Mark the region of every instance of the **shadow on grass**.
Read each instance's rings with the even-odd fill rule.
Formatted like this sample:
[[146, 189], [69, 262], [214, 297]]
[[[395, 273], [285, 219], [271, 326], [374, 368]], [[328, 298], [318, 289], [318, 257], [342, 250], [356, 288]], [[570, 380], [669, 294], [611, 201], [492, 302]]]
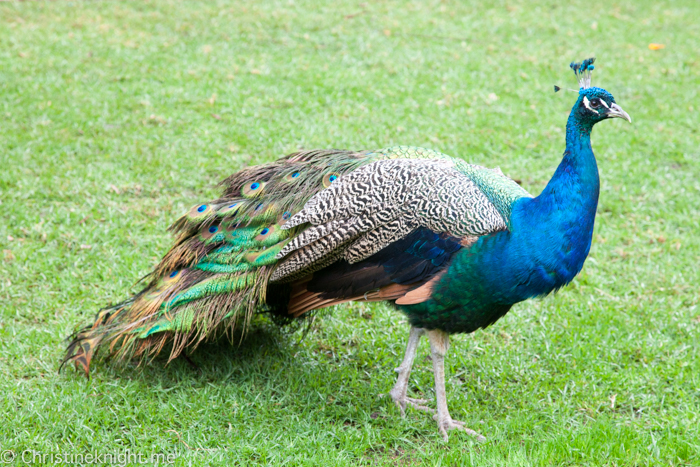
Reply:
[[[298, 372], [305, 372], [294, 357], [304, 336], [303, 326], [290, 326], [282, 328], [267, 322], [255, 322], [243, 337], [239, 332], [231, 339], [224, 336], [214, 341], [201, 343], [197, 348], [189, 352], [184, 352], [172, 361], [167, 362], [171, 350], [167, 345], [156, 358], [141, 361], [137, 359], [122, 362], [100, 353], [93, 361], [91, 367], [91, 378], [102, 381], [113, 380], [127, 380], [151, 386], [169, 386], [201, 382], [243, 384], [250, 380], [251, 376], [276, 378], [277, 373], [293, 372], [295, 377], [305, 377]], [[67, 365], [62, 372], [67, 379], [82, 378], [81, 372], [72, 371], [71, 365]]]

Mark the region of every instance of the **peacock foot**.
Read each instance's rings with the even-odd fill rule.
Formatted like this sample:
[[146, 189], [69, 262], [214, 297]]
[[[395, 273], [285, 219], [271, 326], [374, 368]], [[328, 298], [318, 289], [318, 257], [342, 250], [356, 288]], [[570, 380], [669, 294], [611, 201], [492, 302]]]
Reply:
[[389, 392], [395, 404], [399, 408], [402, 417], [405, 417], [405, 410], [408, 404], [413, 407], [413, 408], [431, 413], [435, 413], [435, 410], [431, 408], [424, 405], [422, 405], [428, 403], [428, 401], [424, 399], [418, 399], [407, 397], [404, 393], [403, 395], [395, 394], [393, 390]]
[[448, 436], [447, 431], [455, 429], [463, 431], [472, 436], [476, 437], [477, 441], [481, 442], [485, 442], [486, 438], [477, 432], [471, 429], [466, 427], [464, 422], [452, 419], [449, 415], [440, 419], [437, 413], [433, 418], [437, 421], [439, 431], [442, 435], [445, 441], [448, 441]]

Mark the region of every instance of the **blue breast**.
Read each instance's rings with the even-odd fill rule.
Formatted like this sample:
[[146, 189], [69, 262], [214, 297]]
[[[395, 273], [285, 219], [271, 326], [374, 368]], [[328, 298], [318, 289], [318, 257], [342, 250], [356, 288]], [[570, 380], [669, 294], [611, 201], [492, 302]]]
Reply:
[[513, 204], [509, 230], [482, 237], [474, 244], [455, 253], [447, 270], [433, 290], [431, 299], [423, 303], [400, 307], [408, 316], [412, 325], [432, 329], [441, 329], [448, 332], [470, 332], [489, 325], [501, 317], [516, 303], [533, 297], [546, 295], [570, 282], [581, 269], [590, 250], [599, 190], [598, 170], [590, 145], [589, 133], [567, 139], [567, 150], [557, 170], [542, 194], [535, 198], [521, 198]]

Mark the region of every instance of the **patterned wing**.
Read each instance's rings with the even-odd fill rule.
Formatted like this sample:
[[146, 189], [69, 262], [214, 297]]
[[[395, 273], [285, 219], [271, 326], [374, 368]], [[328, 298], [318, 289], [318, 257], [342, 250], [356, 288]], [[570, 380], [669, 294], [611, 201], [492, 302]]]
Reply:
[[284, 225], [283, 230], [310, 224], [276, 254], [280, 262], [270, 278], [274, 281], [292, 280], [318, 270], [342, 258], [351, 264], [364, 260], [391, 244], [405, 237], [420, 227], [455, 237], [477, 237], [488, 233], [506, 229], [506, 222], [496, 207], [473, 180], [458, 170], [453, 160], [389, 159], [369, 163], [340, 178], [331, 186], [315, 195]]

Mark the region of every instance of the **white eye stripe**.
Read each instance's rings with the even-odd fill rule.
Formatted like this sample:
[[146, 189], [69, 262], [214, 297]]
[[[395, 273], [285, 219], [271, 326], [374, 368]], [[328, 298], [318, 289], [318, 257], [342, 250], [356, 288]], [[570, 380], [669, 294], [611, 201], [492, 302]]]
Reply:
[[588, 96], [584, 96], [583, 99], [584, 106], [589, 110], [593, 112], [597, 113], [597, 111], [591, 107], [590, 103], [587, 97]]
[[600, 101], [602, 104], [603, 105], [608, 109], [610, 108], [604, 99], [600, 99]]

